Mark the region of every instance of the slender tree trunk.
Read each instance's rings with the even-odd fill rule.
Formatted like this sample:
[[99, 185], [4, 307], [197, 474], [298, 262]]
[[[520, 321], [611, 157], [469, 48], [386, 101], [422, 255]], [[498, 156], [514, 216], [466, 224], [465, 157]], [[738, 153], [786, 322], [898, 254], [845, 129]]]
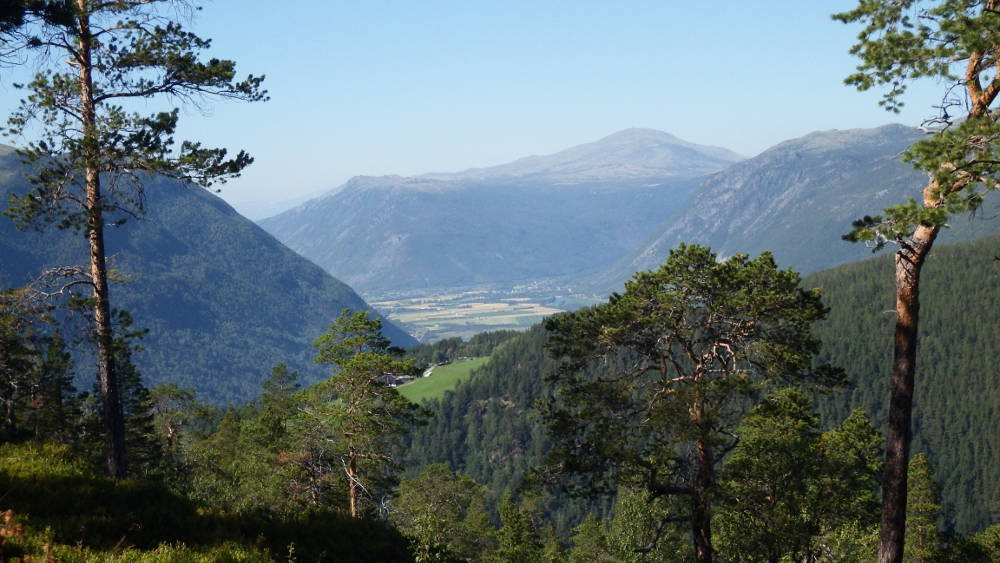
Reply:
[[907, 493], [907, 476], [912, 434], [911, 425], [919, 323], [919, 286], [921, 271], [940, 228], [919, 226], [908, 240], [904, 241], [895, 258], [896, 302], [897, 320], [895, 329], [894, 360], [892, 369], [886, 455], [883, 478], [879, 563], [901, 563], [904, 551]]
[[9, 395], [5, 397], [3, 401], [4, 407], [4, 413], [3, 428], [8, 440], [15, 440], [17, 434], [16, 405], [15, 396], [17, 391], [12, 391]]
[[357, 458], [355, 448], [351, 445], [349, 452], [348, 476], [349, 494], [349, 501], [350, 513], [352, 517], [357, 518], [358, 514], [357, 489]]
[[96, 125], [96, 109], [94, 99], [91, 55], [93, 47], [93, 38], [91, 34], [87, 0], [77, 0], [79, 33], [79, 50], [77, 63], [79, 67], [82, 123], [86, 155], [85, 178], [85, 203], [87, 214], [87, 237], [90, 249], [90, 274], [93, 287], [94, 311], [94, 333], [97, 350], [98, 383], [102, 397], [106, 447], [106, 459], [109, 475], [115, 478], [124, 478], [127, 473], [127, 463], [124, 435], [124, 423], [114, 362], [113, 341], [104, 239], [101, 186], [99, 172], [99, 150]]

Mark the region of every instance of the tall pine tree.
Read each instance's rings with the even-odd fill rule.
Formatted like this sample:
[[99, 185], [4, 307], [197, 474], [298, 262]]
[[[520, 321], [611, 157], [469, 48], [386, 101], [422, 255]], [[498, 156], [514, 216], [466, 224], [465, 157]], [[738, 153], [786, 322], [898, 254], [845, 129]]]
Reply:
[[833, 16], [840, 21], [864, 26], [851, 52], [861, 60], [857, 72], [845, 81], [863, 91], [875, 87], [888, 88], [881, 103], [889, 111], [898, 111], [908, 84], [927, 77], [944, 84], [939, 113], [924, 123], [924, 129], [932, 134], [906, 151], [903, 158], [928, 173], [930, 179], [922, 191], [920, 201], [914, 199], [885, 209], [882, 215], [860, 219], [846, 239], [872, 242], [877, 249], [886, 244], [896, 244], [896, 318], [885, 463], [879, 562], [896, 563], [902, 561], [906, 526], [907, 472], [912, 435], [911, 423], [920, 313], [920, 283], [922, 269], [940, 231], [954, 214], [979, 209], [986, 192], [1000, 187], [1000, 114], [996, 104], [1000, 86], [1000, 0], [860, 0], [856, 9]]
[[92, 299], [92, 319], [97, 362], [97, 379], [102, 403], [108, 473], [117, 478], [127, 474], [126, 437], [119, 378], [115, 360], [105, 230], [107, 223], [143, 213], [143, 183], [152, 174], [192, 180], [204, 186], [235, 176], [253, 160], [243, 151], [228, 159], [225, 149], [211, 149], [186, 141], [175, 147], [174, 138], [179, 112], [174, 108], [145, 115], [132, 111], [154, 98], [196, 102], [215, 97], [253, 101], [265, 99], [260, 76], [237, 81], [233, 61], [198, 58], [211, 43], [187, 31], [171, 17], [189, 6], [181, 0], [59, 0], [53, 3], [70, 17], [51, 18], [29, 12], [17, 31], [23, 45], [39, 53], [41, 71], [23, 88], [28, 93], [8, 122], [10, 135], [32, 139], [18, 152], [30, 169], [31, 190], [13, 202], [7, 213], [24, 225], [56, 224], [60, 228], [74, 228], [86, 238], [90, 252], [87, 266], [71, 266], [50, 272], [64, 281], [58, 292], [79, 284], [89, 287]]

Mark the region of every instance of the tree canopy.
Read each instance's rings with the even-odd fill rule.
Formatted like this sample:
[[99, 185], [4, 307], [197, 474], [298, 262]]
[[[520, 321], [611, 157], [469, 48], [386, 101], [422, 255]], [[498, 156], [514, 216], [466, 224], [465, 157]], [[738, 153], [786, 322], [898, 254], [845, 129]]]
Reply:
[[706, 246], [679, 246], [658, 270], [637, 273], [621, 294], [613, 294], [606, 304], [549, 319], [549, 353], [565, 362], [551, 377], [557, 390], [542, 410], [553, 443], [546, 474], [572, 492], [613, 491], [620, 483], [640, 488], [656, 496], [679, 495], [683, 511], [668, 518], [689, 522], [698, 561], [712, 561], [711, 493], [716, 487], [716, 466], [738, 441], [734, 431], [750, 399], [762, 390], [790, 382], [836, 383], [843, 374], [827, 366], [812, 366], [820, 343], [810, 335], [810, 325], [826, 315], [818, 290], [801, 289], [798, 273], [779, 269], [768, 252], [754, 259], [739, 254], [721, 262]]

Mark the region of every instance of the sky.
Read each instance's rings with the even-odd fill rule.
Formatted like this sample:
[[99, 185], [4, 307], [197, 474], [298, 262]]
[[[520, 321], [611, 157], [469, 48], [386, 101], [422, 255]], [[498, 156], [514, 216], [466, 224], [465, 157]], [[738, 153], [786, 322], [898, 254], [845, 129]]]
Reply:
[[[854, 7], [849, 0], [791, 0], [694, 2], [674, 0], [628, 1], [548, 0], [491, 2], [481, 1], [297, 0], [293, 1], [209, 0], [187, 25], [192, 31], [213, 40], [211, 56], [236, 60], [238, 73], [264, 74], [271, 100], [263, 103], [220, 102], [207, 111], [183, 109], [178, 137], [250, 152], [256, 160], [243, 176], [225, 185], [220, 195], [249, 217], [257, 219], [334, 188], [356, 175], [412, 175], [495, 165], [533, 154], [548, 154], [631, 127], [657, 128], [694, 143], [723, 146], [749, 157], [784, 140], [818, 130], [872, 127], [894, 122], [916, 125], [940, 98], [941, 86], [929, 83], [912, 91], [903, 114], [890, 114], [878, 107], [879, 92], [860, 93], [842, 83], [857, 63], [848, 53], [859, 29], [831, 20], [829, 14]], [[19, 96], [10, 73], [0, 78], [0, 116], [10, 112]]]

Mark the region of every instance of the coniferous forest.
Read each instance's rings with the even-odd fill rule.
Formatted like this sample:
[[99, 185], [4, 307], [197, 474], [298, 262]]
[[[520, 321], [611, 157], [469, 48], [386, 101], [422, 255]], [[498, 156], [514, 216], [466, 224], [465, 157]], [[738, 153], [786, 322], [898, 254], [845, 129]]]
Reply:
[[[198, 8], [175, 0], [9, 0], [0, 9], [0, 69], [35, 65], [3, 132], [18, 145], [0, 148], [0, 186], [5, 196], [0, 236], [0, 369], [0, 559], [7, 561], [126, 561], [819, 562], [1000, 562], [1000, 318], [1000, 237], [987, 221], [965, 230], [960, 244], [936, 245], [940, 233], [971, 216], [990, 215], [1000, 173], [1000, 3], [996, 0], [866, 0], [832, 18], [859, 31], [849, 51], [858, 67], [845, 84], [884, 93], [880, 106], [898, 112], [914, 80], [948, 83], [937, 114], [911, 130], [811, 136], [779, 155], [800, 162], [782, 202], [802, 225], [812, 177], [913, 181], [913, 197], [883, 207], [852, 200], [861, 211], [835, 244], [859, 243], [877, 255], [803, 276], [768, 252], [721, 254], [695, 240], [680, 243], [607, 296], [577, 295], [567, 278], [607, 279], [607, 272], [650, 256], [635, 240], [671, 240], [648, 225], [593, 225], [605, 261], [564, 276], [502, 286], [435, 287], [457, 295], [502, 295], [502, 306], [477, 302], [462, 307], [503, 318], [543, 292], [547, 304], [592, 303], [553, 310], [527, 330], [496, 330], [420, 344], [343, 283], [292, 251], [205, 191], [240, 178], [254, 157], [186, 139], [179, 122], [219, 101], [267, 102], [266, 80], [214, 55], [213, 42], [188, 30], [183, 15]], [[548, 157], [531, 157], [494, 169], [520, 195], [542, 180], [583, 211], [585, 190], [618, 204], [655, 201], [650, 188], [684, 187], [677, 214], [707, 225], [704, 194], [729, 187], [725, 168], [742, 158], [728, 150], [689, 143], [662, 133], [630, 132]], [[352, 183], [344, 192], [409, 184], [411, 200], [495, 181], [481, 168], [467, 173]], [[868, 146], [915, 138], [898, 157], [920, 173], [898, 175], [896, 161], [845, 152], [850, 171], [822, 156], [860, 136]], [[412, 292], [430, 284], [431, 267], [391, 297], [436, 315], [432, 298]], [[456, 386], [414, 403], [405, 391], [449, 369]], [[731, 174], [761, 174], [741, 187], [790, 181], [767, 167], [771, 155]], [[486, 262], [514, 280], [528, 267], [494, 251]], [[436, 235], [463, 236], [463, 251], [485, 242], [441, 224]], [[451, 256], [450, 280], [469, 274], [475, 264]], [[365, 220], [368, 243], [389, 230], [376, 217]], [[374, 257], [379, 269], [413, 262]], [[596, 255], [596, 248], [569, 256], [574, 264]], [[825, 248], [796, 249], [820, 262]], [[889, 192], [871, 185], [871, 202]]]

